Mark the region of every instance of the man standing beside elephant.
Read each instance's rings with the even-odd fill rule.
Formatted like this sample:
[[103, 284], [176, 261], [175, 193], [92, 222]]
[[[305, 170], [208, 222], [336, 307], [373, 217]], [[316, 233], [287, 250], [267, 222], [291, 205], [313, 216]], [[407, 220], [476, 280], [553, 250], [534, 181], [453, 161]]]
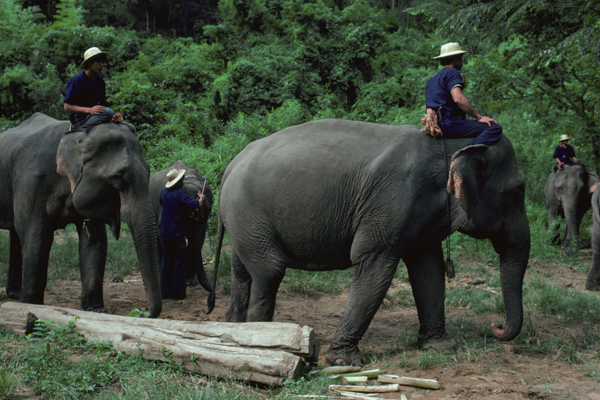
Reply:
[[167, 175], [168, 181], [160, 195], [160, 201], [162, 208], [162, 212], [160, 224], [160, 233], [162, 241], [161, 291], [163, 299], [169, 299], [180, 300], [186, 298], [185, 260], [187, 249], [185, 239], [186, 226], [189, 215], [199, 209], [202, 204], [204, 195], [198, 193], [198, 199], [194, 199], [183, 191], [183, 178], [185, 174], [185, 170], [172, 169]]
[[553, 156], [558, 162], [557, 168], [562, 170], [564, 164], [572, 165], [574, 161], [579, 163], [581, 159], [577, 159], [575, 153], [574, 148], [567, 143], [570, 139], [567, 134], [563, 134], [560, 139], [561, 145], [556, 147]]
[[[488, 145], [498, 141], [502, 133], [502, 128], [496, 120], [478, 113], [463, 93], [464, 85], [460, 71], [463, 65], [462, 57], [465, 52], [458, 43], [447, 43], [441, 47], [440, 55], [433, 59], [439, 59], [443, 68], [427, 82], [425, 92], [425, 102], [426, 116], [423, 122], [426, 127], [430, 126], [435, 132], [427, 132], [435, 136], [441, 134], [448, 138], [474, 138], [468, 145], [484, 144]], [[470, 115], [477, 120], [466, 120], [466, 114]]]
[[100, 74], [110, 53], [101, 50], [96, 47], [92, 47], [84, 52], [84, 59], [80, 66], [86, 70], [74, 76], [68, 81], [64, 101], [64, 110], [70, 113], [69, 118], [72, 125], [72, 129], [82, 129], [89, 133], [92, 128], [102, 123], [113, 122], [122, 124], [126, 126], [135, 134], [135, 127], [131, 124], [123, 121], [123, 116], [118, 112], [115, 113], [107, 104], [105, 90], [105, 82]]

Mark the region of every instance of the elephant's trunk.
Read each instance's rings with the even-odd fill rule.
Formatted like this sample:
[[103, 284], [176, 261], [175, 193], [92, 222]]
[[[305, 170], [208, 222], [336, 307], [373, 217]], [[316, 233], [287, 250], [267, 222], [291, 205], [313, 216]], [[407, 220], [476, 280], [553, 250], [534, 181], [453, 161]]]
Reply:
[[569, 245], [574, 246], [576, 252], [578, 248], [579, 221], [578, 202], [576, 197], [574, 200], [563, 201], [563, 206], [567, 227], [567, 234], [565, 235], [564, 242], [567, 247]]
[[530, 237], [529, 226], [526, 215], [524, 213], [518, 218], [523, 220], [516, 224], [511, 226], [514, 228], [507, 232], [500, 238], [492, 240], [494, 245], [500, 256], [500, 262], [501, 284], [506, 313], [506, 324], [504, 328], [500, 325], [492, 324], [492, 331], [499, 340], [508, 341], [513, 339], [520, 333], [523, 322], [522, 287], [530, 251]]
[[160, 270], [158, 262], [157, 245], [157, 230], [155, 217], [149, 201], [135, 201], [135, 204], [128, 205], [125, 201], [122, 208], [122, 217], [128, 225], [130, 229], [134, 243], [142, 275], [149, 311], [149, 316], [153, 318], [160, 316], [162, 305], [162, 300], [160, 282]]

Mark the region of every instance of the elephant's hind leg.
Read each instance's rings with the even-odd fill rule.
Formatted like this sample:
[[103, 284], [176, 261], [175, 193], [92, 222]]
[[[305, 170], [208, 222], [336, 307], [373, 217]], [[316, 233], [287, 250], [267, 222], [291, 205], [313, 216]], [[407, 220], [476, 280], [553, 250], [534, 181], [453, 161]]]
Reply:
[[237, 255], [235, 249], [232, 249], [231, 254], [231, 293], [229, 302], [226, 313], [226, 321], [231, 322], [246, 322], [250, 296], [250, 291], [252, 283], [252, 279], [246, 268]]
[[23, 269], [22, 271], [22, 247], [18, 236], [15, 230], [11, 228], [10, 233], [10, 250], [8, 274], [8, 281], [6, 291], [7, 296], [12, 299], [21, 299]]
[[445, 332], [445, 313], [444, 309], [445, 289], [445, 269], [441, 244], [433, 247], [412, 246], [403, 257], [407, 267], [410, 281], [417, 309], [420, 325], [418, 340], [418, 346], [422, 349], [426, 350], [431, 348], [442, 349], [455, 348], [456, 342]]

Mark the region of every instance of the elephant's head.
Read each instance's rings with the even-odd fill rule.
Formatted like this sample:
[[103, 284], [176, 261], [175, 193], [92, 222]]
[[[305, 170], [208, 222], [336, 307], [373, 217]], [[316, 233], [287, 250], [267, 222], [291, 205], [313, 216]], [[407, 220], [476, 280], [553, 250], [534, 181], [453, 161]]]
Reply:
[[448, 186], [449, 193], [454, 195], [460, 204], [459, 215], [453, 216], [464, 221], [459, 230], [476, 238], [489, 238], [500, 257], [501, 283], [506, 312], [506, 327], [492, 325], [495, 335], [502, 340], [510, 340], [516, 337], [521, 330], [523, 321], [522, 286], [530, 250], [530, 231], [524, 203], [525, 182], [518, 170], [513, 148], [509, 141], [503, 136], [499, 142], [486, 148], [474, 146], [456, 152], [452, 158]]
[[57, 153], [57, 173], [68, 178], [70, 182], [74, 208], [86, 219], [91, 219], [108, 224], [115, 238], [119, 238], [120, 217], [127, 223], [131, 231], [141, 269], [148, 302], [150, 316], [156, 317], [161, 313], [162, 301], [160, 287], [160, 275], [157, 256], [156, 222], [148, 195], [149, 167], [142, 155], [142, 150], [136, 137], [126, 127], [110, 123], [98, 126], [88, 134], [82, 130], [65, 134], [62, 138]]

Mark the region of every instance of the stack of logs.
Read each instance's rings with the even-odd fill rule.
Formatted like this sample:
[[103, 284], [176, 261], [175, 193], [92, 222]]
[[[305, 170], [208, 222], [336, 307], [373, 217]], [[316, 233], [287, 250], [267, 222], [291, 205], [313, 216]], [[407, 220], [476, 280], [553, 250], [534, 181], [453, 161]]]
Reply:
[[36, 320], [40, 319], [67, 324], [74, 319], [75, 330], [89, 341], [108, 342], [117, 350], [127, 354], [136, 355], [149, 360], [163, 360], [170, 359], [182, 363], [186, 369], [203, 375], [249, 381], [270, 385], [281, 385], [287, 378], [296, 379], [303, 374], [307, 362], [318, 360], [320, 345], [312, 328], [291, 323], [267, 322], [248, 323], [194, 322], [159, 319], [138, 318], [96, 313], [56, 307], [7, 302], [0, 307], [0, 328], [15, 334], [25, 335], [31, 332]]

